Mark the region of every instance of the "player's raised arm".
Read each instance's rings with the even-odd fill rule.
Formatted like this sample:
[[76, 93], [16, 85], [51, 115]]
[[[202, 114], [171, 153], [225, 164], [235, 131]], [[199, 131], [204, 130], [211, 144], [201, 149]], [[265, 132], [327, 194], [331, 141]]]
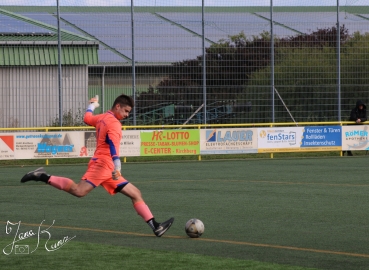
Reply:
[[89, 106], [88, 106], [86, 111], [84, 115], [84, 121], [87, 125], [94, 126], [96, 125], [96, 117], [93, 116], [93, 111], [100, 106], [98, 102], [99, 98], [97, 94], [95, 97], [91, 98], [89, 102], [90, 102]]

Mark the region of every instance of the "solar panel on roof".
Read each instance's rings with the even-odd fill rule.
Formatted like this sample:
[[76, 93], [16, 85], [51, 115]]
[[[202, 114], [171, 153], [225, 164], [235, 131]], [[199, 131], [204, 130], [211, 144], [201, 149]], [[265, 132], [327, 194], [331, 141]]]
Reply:
[[100, 46], [98, 52], [99, 62], [102, 63], [128, 63], [128, 60], [116, 54], [107, 48], [103, 46]]
[[[24, 16], [43, 23], [48, 24], [54, 27], [57, 27], [57, 18], [53, 15], [49, 13], [43, 12], [21, 12], [20, 15]], [[124, 63], [128, 62], [126, 59], [116, 54], [109, 49], [102, 45], [100, 45], [98, 52], [99, 60], [100, 62], [105, 63], [123, 62]], [[88, 35], [63, 21], [62, 20], [60, 25], [62, 30], [64, 30], [80, 35], [84, 36], [88, 36]]]
[[[51, 14], [50, 13], [42, 12], [20, 12], [22, 13], [17, 13], [21, 15], [43, 23], [48, 24], [52, 26], [57, 27], [57, 18]], [[65, 23], [66, 22], [61, 21], [61, 29], [69, 31], [80, 35], [84, 35], [84, 33]]]
[[[202, 54], [202, 21], [202, 14], [198, 12], [161, 12], [156, 14], [139, 12], [134, 14], [135, 32], [135, 61], [140, 62], [174, 62], [189, 59], [193, 59]], [[122, 54], [128, 58], [132, 58], [131, 21], [131, 12], [100, 13], [96, 12], [89, 13], [69, 12], [62, 12], [60, 17], [76, 27], [62, 21], [61, 25], [62, 29], [81, 35], [88, 35], [94, 37], [102, 43], [105, 43], [108, 47], [100, 44], [99, 57], [99, 62], [127, 62], [126, 58], [118, 54]], [[220, 39], [226, 39], [231, 35], [236, 35], [242, 31], [249, 37], [258, 35], [265, 31], [270, 32], [270, 12], [251, 13], [231, 12], [205, 12], [205, 38], [217, 43]], [[297, 32], [308, 33], [319, 28], [333, 27], [336, 23], [336, 12], [273, 12], [273, 18], [278, 24], [274, 24], [274, 34], [279, 37], [296, 35]], [[8, 33], [49, 32], [49, 30], [0, 14], [0, 23]], [[351, 33], [355, 31], [368, 32], [368, 21], [357, 15], [341, 12], [340, 21]], [[44, 12], [22, 12], [21, 14], [30, 18], [57, 27], [56, 15]], [[212, 44], [206, 41], [205, 47], [209, 47]], [[367, 14], [360, 15], [369, 18]], [[118, 53], [114, 53], [109, 47]]]
[[37, 33], [47, 33], [51, 32], [50, 30], [36, 26], [26, 22], [1, 14], [0, 15], [0, 20], [1, 30], [0, 32], [5, 33], [22, 33], [26, 34]]
[[[172, 25], [168, 22], [149, 13], [138, 13], [134, 15], [135, 23], [135, 61], [142, 62], [170, 62], [181, 61], [185, 59], [191, 59], [201, 54], [201, 47], [202, 41], [200, 37], [190, 32]], [[131, 17], [130, 13], [77, 13], [73, 14], [69, 13], [62, 13], [61, 17], [77, 26], [121, 53], [131, 58], [132, 54], [131, 23]], [[206, 46], [211, 45], [207, 42]]]
[[[266, 20], [252, 14], [246, 13], [205, 13], [205, 26], [204, 30], [206, 38], [215, 42], [217, 42], [222, 39], [226, 39], [232, 35], [236, 35], [243, 32], [249, 37], [258, 35], [266, 31], [270, 31], [270, 23]], [[159, 13], [161, 16], [179, 24], [188, 29], [195, 32], [200, 35], [202, 35], [202, 17], [200, 13], [175, 13]], [[295, 32], [275, 25], [275, 35], [291, 35]]]
[[[336, 26], [337, 18], [337, 14], [334, 12], [273, 12], [273, 20], [301, 32], [305, 33], [309, 33], [318, 29], [334, 27]], [[345, 26], [349, 31], [350, 34], [357, 31], [362, 32], [368, 32], [369, 27], [369, 23], [366, 19], [361, 19], [357, 16], [343, 12], [340, 12], [339, 15], [340, 24]], [[266, 18], [270, 19], [270, 12], [260, 12], [256, 14], [258, 14]]]
[[[358, 15], [363, 17], [369, 19], [369, 14], [358, 14]], [[368, 23], [369, 23], [369, 22], [368, 21]]]

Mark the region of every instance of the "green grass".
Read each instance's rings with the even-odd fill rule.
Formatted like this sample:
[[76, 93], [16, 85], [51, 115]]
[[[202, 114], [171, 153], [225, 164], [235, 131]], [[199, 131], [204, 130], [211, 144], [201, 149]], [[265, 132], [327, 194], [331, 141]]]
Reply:
[[[29, 255], [22, 255], [0, 256], [1, 265], [6, 265], [6, 269], [45, 269], [45, 265], [49, 269], [148, 269], [247, 269], [302, 269], [308, 269], [301, 267], [293, 267], [289, 266], [236, 259], [177, 252], [152, 250], [148, 249], [119, 247], [111, 245], [94, 244], [74, 241], [69, 243], [64, 247], [55, 252], [55, 254], [51, 254], [40, 248], [34, 253]], [[0, 245], [5, 246], [9, 242], [0, 241]]]
[[[21, 232], [36, 231], [43, 219], [49, 226], [55, 219], [55, 223], [50, 229], [51, 239], [48, 243], [54, 243], [66, 236], [77, 236], [60, 249], [49, 253], [42, 245], [31, 255], [0, 254], [1, 269], [114, 269], [183, 269], [187, 268], [214, 269], [369, 269], [368, 222], [368, 159], [364, 156], [351, 157], [250, 159], [213, 161], [188, 161], [144, 163], [139, 162], [123, 164], [122, 172], [125, 177], [140, 188], [147, 203], [159, 221], [175, 216], [175, 221], [171, 229], [161, 238], [154, 237], [150, 229], [135, 212], [129, 200], [122, 195], [110, 196], [100, 186], [87, 196], [79, 199], [46, 185], [38, 183], [19, 184], [20, 177], [35, 166], [3, 166], [0, 187], [0, 249], [12, 241], [12, 234], [5, 234], [6, 221], [21, 222]], [[53, 165], [46, 168], [51, 174], [67, 176], [77, 181], [86, 169], [86, 165]], [[205, 225], [205, 233], [200, 239], [190, 239], [185, 235], [184, 226], [187, 220], [194, 217], [201, 219]], [[29, 239], [30, 248], [36, 246], [34, 237]], [[41, 243], [48, 236], [44, 232]], [[25, 240], [18, 243], [29, 243]]]

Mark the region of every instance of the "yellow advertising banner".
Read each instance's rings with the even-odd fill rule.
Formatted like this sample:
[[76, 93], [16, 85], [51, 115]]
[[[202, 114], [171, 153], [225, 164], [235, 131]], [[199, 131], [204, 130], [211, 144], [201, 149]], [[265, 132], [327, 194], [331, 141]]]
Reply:
[[171, 155], [196, 155], [200, 154], [200, 146], [199, 142], [200, 138], [200, 131], [196, 129], [197, 130], [165, 130], [145, 131], [141, 131], [141, 148], [140, 150], [141, 156]]

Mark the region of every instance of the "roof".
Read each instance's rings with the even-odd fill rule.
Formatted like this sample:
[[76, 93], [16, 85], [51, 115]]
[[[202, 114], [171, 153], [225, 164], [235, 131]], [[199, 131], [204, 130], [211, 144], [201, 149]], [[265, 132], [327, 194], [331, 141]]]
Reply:
[[[31, 66], [58, 65], [58, 47], [56, 46], [8, 46], [0, 46], [0, 66]], [[65, 47], [62, 47], [61, 60], [62, 65], [93, 65], [98, 63], [97, 50], [91, 47], [74, 47], [69, 46]]]
[[[131, 39], [132, 26], [131, 7], [71, 7], [61, 6], [60, 11], [62, 34], [62, 42], [74, 42], [99, 43], [98, 57], [100, 65], [131, 65], [133, 56], [137, 65], [164, 65], [188, 59], [193, 59], [202, 54], [202, 7], [134, 7], [134, 40]], [[250, 38], [270, 30], [270, 7], [205, 7], [205, 43], [206, 47], [230, 36], [238, 34], [242, 31]], [[279, 37], [308, 33], [319, 28], [335, 27], [337, 16], [335, 6], [323, 7], [307, 7], [273, 7], [274, 34]], [[41, 41], [55, 42], [58, 35], [46, 33], [49, 31], [54, 33], [57, 26], [56, 15], [56, 7], [36, 6], [2, 6], [0, 13], [41, 28], [45, 30], [44, 34], [39, 28], [34, 36], [23, 37], [22, 42], [31, 41]], [[340, 8], [340, 21], [351, 33], [358, 31], [363, 33], [369, 31], [369, 6], [346, 6]], [[2, 32], [8, 27], [0, 23], [0, 44], [5, 41], [20, 41], [20, 36], [1, 36]], [[133, 42], [135, 50], [131, 51]]]
[[[32, 18], [24, 16], [0, 8], [0, 20], [1, 24], [0, 29], [0, 41], [9, 41], [7, 40], [18, 41], [24, 40], [31, 41], [57, 41], [58, 39], [57, 32], [58, 28], [54, 26]], [[61, 40], [69, 42], [73, 41], [84, 42], [93, 45], [98, 45], [98, 42], [94, 39], [81, 35], [76, 34], [62, 28], [61, 33]]]
[[[41, 65], [58, 65], [58, 40], [57, 27], [17, 14], [1, 9], [0, 10], [0, 21], [1, 25], [0, 36], [0, 66], [18, 66]], [[99, 44], [97, 40], [82, 36], [65, 30], [61, 30], [61, 38], [62, 54], [61, 63], [67, 65], [92, 65], [98, 63], [98, 57], [97, 52]]]
[[[131, 6], [60, 6], [60, 12], [102, 12], [106, 13], [117, 12], [131, 12]], [[178, 12], [182, 13], [191, 12], [202, 12], [201, 6], [134, 6], [134, 12], [148, 12], [152, 13], [160, 11], [165, 12]], [[207, 12], [242, 13], [246, 12], [250, 13], [255, 12], [266, 12], [271, 10], [269, 6], [228, 6], [217, 7], [207, 6], [203, 9]], [[338, 8], [335, 6], [274, 6], [273, 10], [276, 12], [335, 12]], [[54, 6], [3, 6], [0, 8], [13, 12], [23, 12], [27, 11], [32, 12], [41, 12], [56, 13], [58, 7]], [[369, 13], [369, 6], [360, 6], [348, 5], [346, 6], [341, 6], [339, 10], [353, 13]]]

